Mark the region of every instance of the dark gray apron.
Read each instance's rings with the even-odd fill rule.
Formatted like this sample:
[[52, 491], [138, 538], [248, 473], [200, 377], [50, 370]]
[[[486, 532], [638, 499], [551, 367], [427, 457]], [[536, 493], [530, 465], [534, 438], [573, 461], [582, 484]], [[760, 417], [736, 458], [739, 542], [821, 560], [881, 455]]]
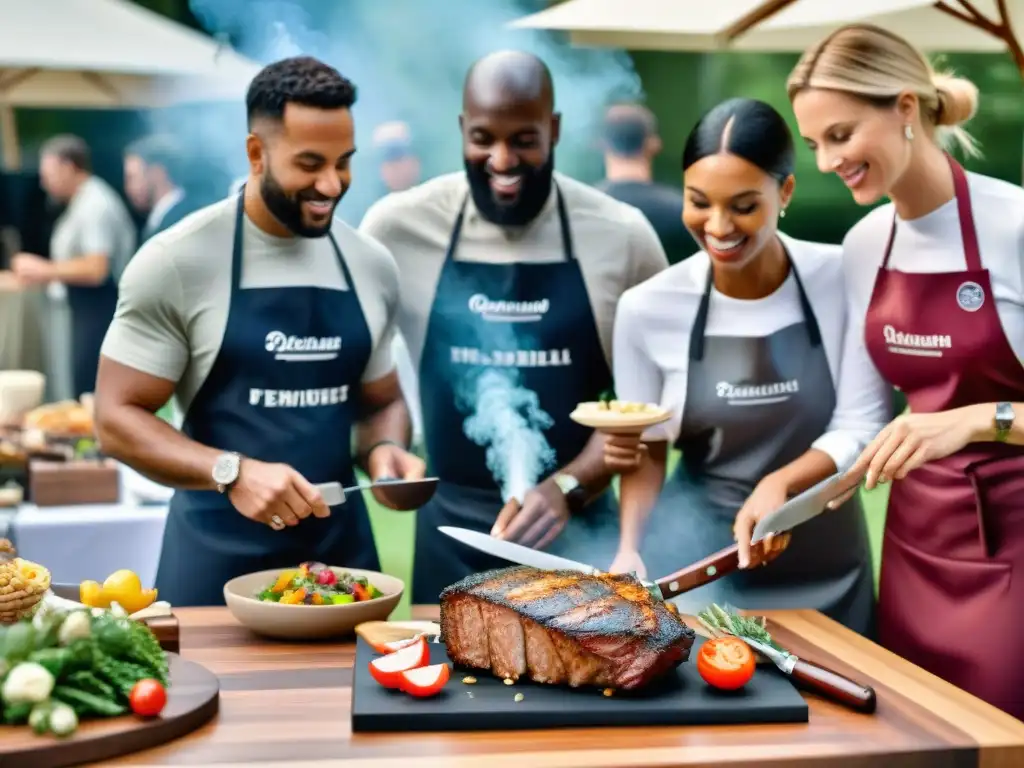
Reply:
[[[827, 428], [836, 404], [835, 390], [818, 325], [794, 264], [790, 258], [791, 275], [798, 289], [804, 320], [763, 337], [705, 336], [713, 280], [711, 268], [691, 336], [685, 407], [677, 446], [684, 456], [666, 484], [650, 517], [641, 553], [650, 576], [660, 577], [734, 543], [733, 527], [737, 513], [762, 478], [803, 455]], [[817, 609], [861, 634], [871, 634], [874, 611], [874, 590], [867, 530], [858, 496], [837, 509], [825, 513], [794, 530], [789, 547], [770, 565], [736, 573], [678, 598], [680, 608], [690, 613], [714, 602], [751, 610]]]

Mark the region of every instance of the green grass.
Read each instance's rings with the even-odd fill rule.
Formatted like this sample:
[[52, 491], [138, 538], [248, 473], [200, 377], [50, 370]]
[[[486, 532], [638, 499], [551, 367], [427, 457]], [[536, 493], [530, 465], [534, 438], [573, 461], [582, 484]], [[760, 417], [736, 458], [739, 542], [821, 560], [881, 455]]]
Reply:
[[[409, 618], [409, 598], [411, 585], [415, 524], [415, 512], [395, 512], [377, 504], [370, 493], [365, 493], [371, 521], [383, 571], [403, 580], [407, 586], [401, 602], [393, 615], [396, 620]], [[861, 492], [870, 537], [876, 583], [878, 574], [882, 534], [888, 497], [888, 487], [882, 487], [869, 492]], [[365, 478], [360, 478], [360, 482], [365, 482]]]

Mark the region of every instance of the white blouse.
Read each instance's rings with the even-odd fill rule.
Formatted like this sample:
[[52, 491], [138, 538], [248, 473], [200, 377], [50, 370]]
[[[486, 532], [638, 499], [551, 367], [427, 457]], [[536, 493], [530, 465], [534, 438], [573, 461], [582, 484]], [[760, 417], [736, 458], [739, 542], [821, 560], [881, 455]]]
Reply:
[[[671, 411], [674, 418], [645, 432], [644, 439], [675, 441], [679, 434], [686, 398], [690, 335], [711, 264], [708, 256], [703, 250], [625, 292], [619, 302], [614, 328], [613, 361], [616, 396], [623, 400], [657, 403]], [[874, 386], [878, 377], [874, 367], [849, 362], [866, 358], [862, 336], [849, 335], [841, 247], [793, 239], [780, 233], [781, 239], [793, 260], [819, 325], [837, 399], [830, 425], [812, 446], [828, 454], [840, 470], [847, 468], [889, 419], [891, 412], [891, 388]], [[724, 296], [712, 287], [706, 336], [764, 337], [803, 319], [796, 282], [792, 273], [774, 293], [759, 300], [742, 300]]]

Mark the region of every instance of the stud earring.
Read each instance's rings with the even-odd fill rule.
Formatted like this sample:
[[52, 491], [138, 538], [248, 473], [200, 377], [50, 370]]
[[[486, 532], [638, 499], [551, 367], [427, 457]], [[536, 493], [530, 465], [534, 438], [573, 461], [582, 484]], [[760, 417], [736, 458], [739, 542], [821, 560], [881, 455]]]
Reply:
[[905, 125], [904, 134], [908, 141], [912, 141], [914, 137], [914, 133], [911, 125]]

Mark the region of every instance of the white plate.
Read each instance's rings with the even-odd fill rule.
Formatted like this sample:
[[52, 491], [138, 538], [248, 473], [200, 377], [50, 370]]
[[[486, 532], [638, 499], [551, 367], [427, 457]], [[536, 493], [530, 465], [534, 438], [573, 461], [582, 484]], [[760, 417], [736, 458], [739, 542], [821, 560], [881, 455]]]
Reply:
[[573, 420], [585, 426], [604, 431], [621, 432], [641, 432], [647, 428], [664, 422], [671, 418], [671, 413], [666, 409], [652, 405], [648, 411], [624, 413], [600, 408], [601, 402], [581, 402], [570, 415]]

